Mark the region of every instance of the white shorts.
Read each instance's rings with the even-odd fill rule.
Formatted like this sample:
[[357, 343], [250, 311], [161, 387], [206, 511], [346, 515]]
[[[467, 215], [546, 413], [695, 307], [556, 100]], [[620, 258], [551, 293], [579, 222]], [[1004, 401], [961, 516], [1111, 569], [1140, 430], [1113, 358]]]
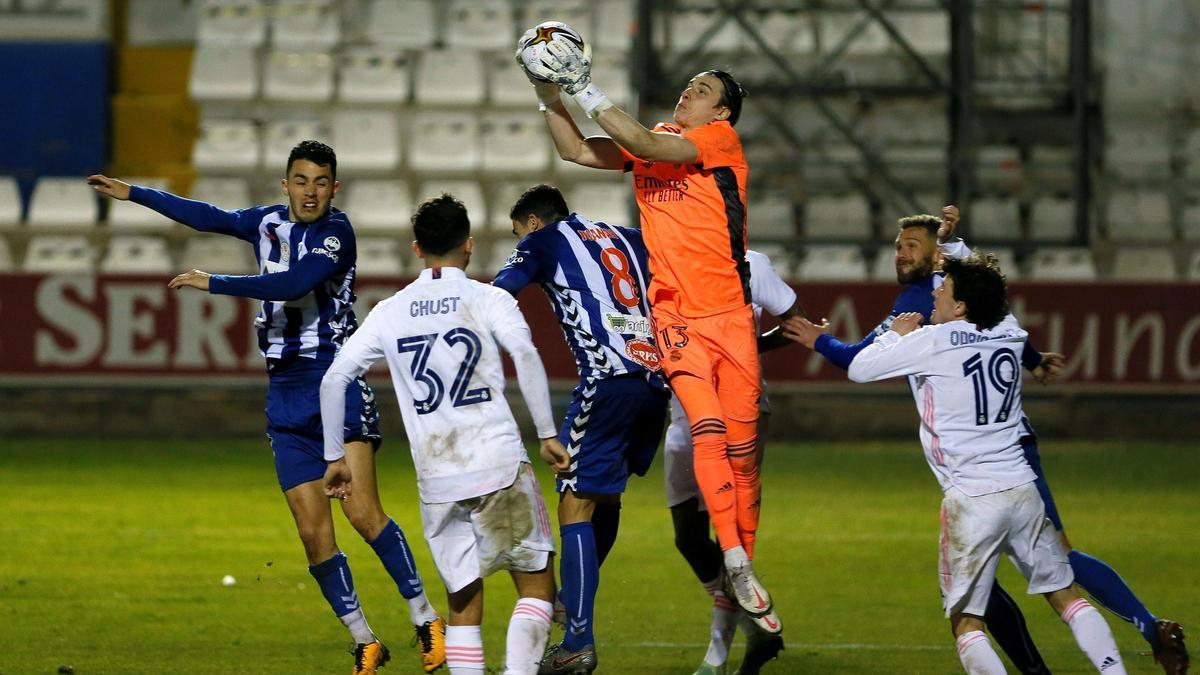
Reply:
[[[689, 424], [687, 418], [677, 400], [672, 398], [670, 410], [670, 424], [665, 434], [664, 451], [664, 473], [666, 489], [666, 501], [668, 508], [672, 508], [690, 499], [696, 498], [699, 502], [699, 510], [704, 511], [706, 507], [700, 495], [694, 472], [694, 456]], [[769, 401], [764, 392], [759, 401], [759, 428], [762, 430], [771, 412]]]
[[423, 530], [439, 573], [448, 592], [457, 592], [475, 580], [502, 569], [525, 572], [535, 572], [545, 569], [554, 550], [553, 537], [545, 504], [530, 463], [522, 463], [514, 483], [508, 487], [482, 496], [456, 502], [420, 504]]
[[971, 498], [956, 488], [947, 490], [942, 503], [939, 566], [944, 609], [947, 619], [958, 612], [981, 617], [985, 613], [1001, 553], [1006, 553], [1029, 582], [1027, 593], [1034, 594], [1053, 592], [1073, 584], [1074, 576], [1055, 529], [1045, 514], [1045, 508], [1033, 482], [1007, 490]]

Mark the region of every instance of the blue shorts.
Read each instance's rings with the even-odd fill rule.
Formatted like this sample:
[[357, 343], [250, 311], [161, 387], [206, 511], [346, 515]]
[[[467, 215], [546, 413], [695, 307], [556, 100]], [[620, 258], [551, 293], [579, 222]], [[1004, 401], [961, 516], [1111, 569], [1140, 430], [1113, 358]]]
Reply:
[[1064, 528], [1043, 470], [1041, 466], [1036, 437], [1026, 436], [1021, 439], [1022, 447], [1026, 460], [1036, 474], [1035, 484], [1045, 506], [1045, 513], [1059, 532], [1063, 532]]
[[[323, 478], [326, 468], [319, 396], [321, 372], [297, 378], [271, 378], [268, 391], [266, 409], [268, 423], [267, 434], [271, 444], [279, 485], [285, 491], [300, 484]], [[361, 376], [347, 387], [346, 396], [344, 438], [346, 442], [355, 441], [371, 442], [377, 450], [382, 440], [378, 427], [379, 414], [373, 391]]]
[[649, 469], [664, 432], [670, 392], [661, 386], [648, 382], [644, 374], [631, 374], [606, 379], [585, 381], [575, 388], [559, 438], [573, 458], [570, 473], [556, 480], [556, 488], [560, 493], [568, 489], [578, 493], [605, 494], [622, 494], [630, 473], [642, 476]]

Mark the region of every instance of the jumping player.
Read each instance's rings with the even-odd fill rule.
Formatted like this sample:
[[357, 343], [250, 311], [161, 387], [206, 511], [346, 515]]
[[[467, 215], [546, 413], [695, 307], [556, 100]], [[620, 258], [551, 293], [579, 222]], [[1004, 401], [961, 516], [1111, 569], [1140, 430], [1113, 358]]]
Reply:
[[657, 375], [658, 361], [652, 339], [646, 295], [646, 254], [640, 230], [591, 221], [571, 211], [560, 191], [551, 185], [536, 185], [524, 192], [510, 210], [514, 234], [522, 238], [492, 283], [515, 296], [530, 283], [539, 283], [547, 295], [577, 362], [580, 379], [558, 437], [571, 455], [571, 469], [558, 477], [556, 488], [561, 495], [558, 508], [562, 547], [560, 596], [566, 611], [567, 630], [562, 642], [547, 652], [540, 668], [542, 673], [592, 672], [597, 666], [594, 632], [594, 603], [599, 581], [599, 569], [615, 541], [620, 517], [620, 498], [630, 474], [644, 475], [650, 466], [663, 432], [668, 394], [664, 381]]
[[746, 258], [746, 191], [748, 168], [735, 127], [745, 93], [730, 74], [716, 69], [699, 73], [688, 82], [675, 107], [673, 122], [648, 129], [617, 107], [591, 82], [590, 64], [576, 44], [554, 39], [549, 46], [559, 62], [554, 79], [611, 137], [584, 137], [563, 105], [556, 86], [535, 83], [540, 107], [561, 158], [592, 168], [631, 171], [652, 278], [648, 292], [662, 369], [691, 424], [696, 477], [723, 552], [727, 586], [738, 604], [753, 617], [766, 616], [773, 608], [770, 596], [756, 577], [752, 563], [760, 506], [760, 485], [755, 446], [760, 382]]
[[993, 256], [969, 258], [944, 262], [945, 279], [933, 292], [933, 325], [918, 329], [923, 317], [917, 312], [903, 313], [892, 322], [890, 329], [862, 350], [849, 365], [850, 380], [864, 382], [904, 376], [911, 377], [921, 418], [920, 435], [927, 461], [944, 492], [941, 514], [942, 527], [939, 566], [944, 609], [955, 636], [959, 658], [968, 674], [1002, 674], [1006, 670], [983, 632], [984, 616], [1001, 552], [1010, 555], [1030, 584], [1027, 592], [1043, 594], [1074, 635], [1079, 646], [1100, 673], [1123, 675], [1126, 671], [1112, 634], [1101, 614], [1076, 593], [1066, 555], [1050, 524], [1022, 448], [1021, 375], [1020, 357], [1027, 335], [1008, 311], [1004, 279]]
[[449, 194], [423, 202], [413, 217], [414, 251], [426, 266], [417, 280], [374, 308], [331, 365], [321, 385], [321, 408], [325, 430], [325, 458], [330, 462], [326, 488], [333, 494], [352, 494], [358, 479], [342, 460], [342, 448], [335, 430], [342, 423], [347, 388], [381, 357], [387, 361], [409, 439], [416, 472], [424, 534], [448, 593], [450, 612], [446, 640], [446, 660], [452, 675], [484, 674], [482, 635], [483, 577], [503, 568], [511, 573], [519, 596], [508, 627], [505, 674], [534, 675], [543, 654], [553, 613], [554, 581], [550, 564], [554, 549], [548, 514], [511, 411], [504, 397], [504, 376], [499, 348], [503, 348], [514, 361], [520, 387], [541, 440], [541, 454], [560, 472], [568, 470], [569, 458], [556, 436], [545, 373], [525, 321], [514, 299], [502, 290], [468, 279], [464, 272], [473, 248], [466, 208]]
[[[266, 413], [278, 480], [293, 516], [308, 559], [310, 571], [331, 607], [355, 640], [355, 673], [373, 673], [391, 657], [369, 628], [358, 601], [346, 556], [337, 547], [329, 502], [320, 483], [326, 471], [318, 397], [320, 379], [357, 322], [353, 311], [356, 251], [355, 234], [346, 215], [331, 206], [338, 189], [336, 155], [323, 142], [303, 141], [291, 150], [281, 187], [289, 203], [232, 211], [99, 175], [87, 178], [97, 192], [116, 199], [134, 201], [194, 229], [237, 237], [253, 246], [262, 273], [252, 276], [211, 275], [196, 269], [176, 276], [168, 285], [175, 289], [190, 287], [213, 293], [260, 299], [263, 304], [256, 320], [260, 350], [266, 359], [269, 384]], [[345, 424], [328, 430], [344, 443], [346, 460], [359, 480], [356, 497], [342, 501], [343, 514], [372, 547], [407, 601], [422, 651], [423, 667], [429, 673], [442, 665], [444, 624], [428, 603], [404, 534], [381, 506], [375, 480], [375, 452], [381, 442], [374, 394], [365, 380], [355, 380], [344, 412]]]

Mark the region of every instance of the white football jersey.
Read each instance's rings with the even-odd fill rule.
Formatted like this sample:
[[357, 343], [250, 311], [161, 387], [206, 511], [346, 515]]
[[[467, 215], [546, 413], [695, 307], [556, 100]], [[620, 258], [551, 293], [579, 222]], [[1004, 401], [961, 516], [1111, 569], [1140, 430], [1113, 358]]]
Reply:
[[1021, 352], [1028, 335], [1011, 314], [993, 329], [981, 330], [975, 325], [963, 320], [922, 327], [904, 336], [889, 330], [858, 354], [849, 367], [849, 378], [859, 383], [908, 375], [914, 383], [916, 404], [921, 418], [920, 436], [928, 462], [944, 491], [954, 486], [971, 497], [1009, 489], [1035, 480], [1035, 475], [1026, 461], [1021, 446]]
[[[532, 343], [530, 330], [513, 297], [502, 289], [468, 279], [460, 268], [444, 267], [423, 270], [417, 280], [376, 306], [342, 348], [330, 372], [340, 378], [366, 371], [380, 356], [386, 358], [399, 403], [416, 470], [420, 499], [427, 503], [455, 502], [490, 493], [513, 484], [520, 464], [529, 461], [515, 421], [504, 396], [505, 381], [499, 346], [513, 357], [522, 391], [542, 439], [556, 434], [543, 366]], [[338, 432], [325, 438], [327, 455], [340, 444], [340, 427], [324, 419], [324, 427]], [[323, 417], [337, 409], [326, 405], [323, 383]]]

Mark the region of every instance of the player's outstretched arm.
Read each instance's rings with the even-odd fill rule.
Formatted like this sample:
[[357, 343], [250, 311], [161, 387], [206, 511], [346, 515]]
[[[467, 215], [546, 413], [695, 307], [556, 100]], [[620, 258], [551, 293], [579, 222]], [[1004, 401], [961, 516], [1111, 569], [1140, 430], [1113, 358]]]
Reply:
[[493, 301], [490, 305], [488, 318], [492, 335], [513, 361], [520, 390], [532, 417], [539, 439], [556, 438], [557, 432], [550, 401], [548, 383], [543, 364], [532, 341], [531, 332], [514, 298], [497, 287], [492, 294]]
[[557, 85], [535, 82], [534, 86], [539, 100], [539, 107], [543, 112], [544, 118], [558, 154], [563, 160], [598, 169], [617, 170], [623, 169], [625, 160], [615, 142], [610, 138], [600, 136], [585, 137], [562, 102]]
[[122, 181], [102, 175], [97, 174], [88, 176], [87, 181], [97, 192], [111, 198], [124, 201], [130, 198], [131, 185]]
[[191, 271], [180, 274], [173, 278], [168, 284], [169, 288], [175, 290], [188, 287], [198, 289], [204, 291], [209, 291], [210, 285], [211, 274], [198, 270], [191, 270]]
[[923, 318], [919, 313], [903, 313], [893, 321], [891, 330], [885, 333], [860, 352], [849, 365], [848, 376], [854, 382], [862, 383], [921, 373], [927, 368], [934, 345], [935, 327], [915, 330]]
[[151, 209], [175, 221], [199, 231], [220, 233], [247, 238], [240, 225], [240, 212], [224, 210], [205, 202], [187, 199], [168, 192], [134, 185], [96, 173], [88, 177], [87, 182], [100, 194], [119, 200], [129, 200]]
[[[319, 391], [321, 416], [324, 442], [324, 459], [331, 464], [345, 457], [344, 442], [345, 412], [346, 391], [351, 382], [366, 372], [374, 361], [383, 356], [368, 317], [356, 332], [347, 340], [322, 378]], [[327, 469], [326, 478], [331, 478]], [[347, 484], [349, 479], [347, 470]]]
[[1051, 383], [1057, 380], [1066, 364], [1066, 356], [1060, 353], [1048, 352], [1043, 352], [1041, 355], [1041, 361], [1036, 367], [1032, 369], [1032, 373], [1039, 383], [1046, 385]]

